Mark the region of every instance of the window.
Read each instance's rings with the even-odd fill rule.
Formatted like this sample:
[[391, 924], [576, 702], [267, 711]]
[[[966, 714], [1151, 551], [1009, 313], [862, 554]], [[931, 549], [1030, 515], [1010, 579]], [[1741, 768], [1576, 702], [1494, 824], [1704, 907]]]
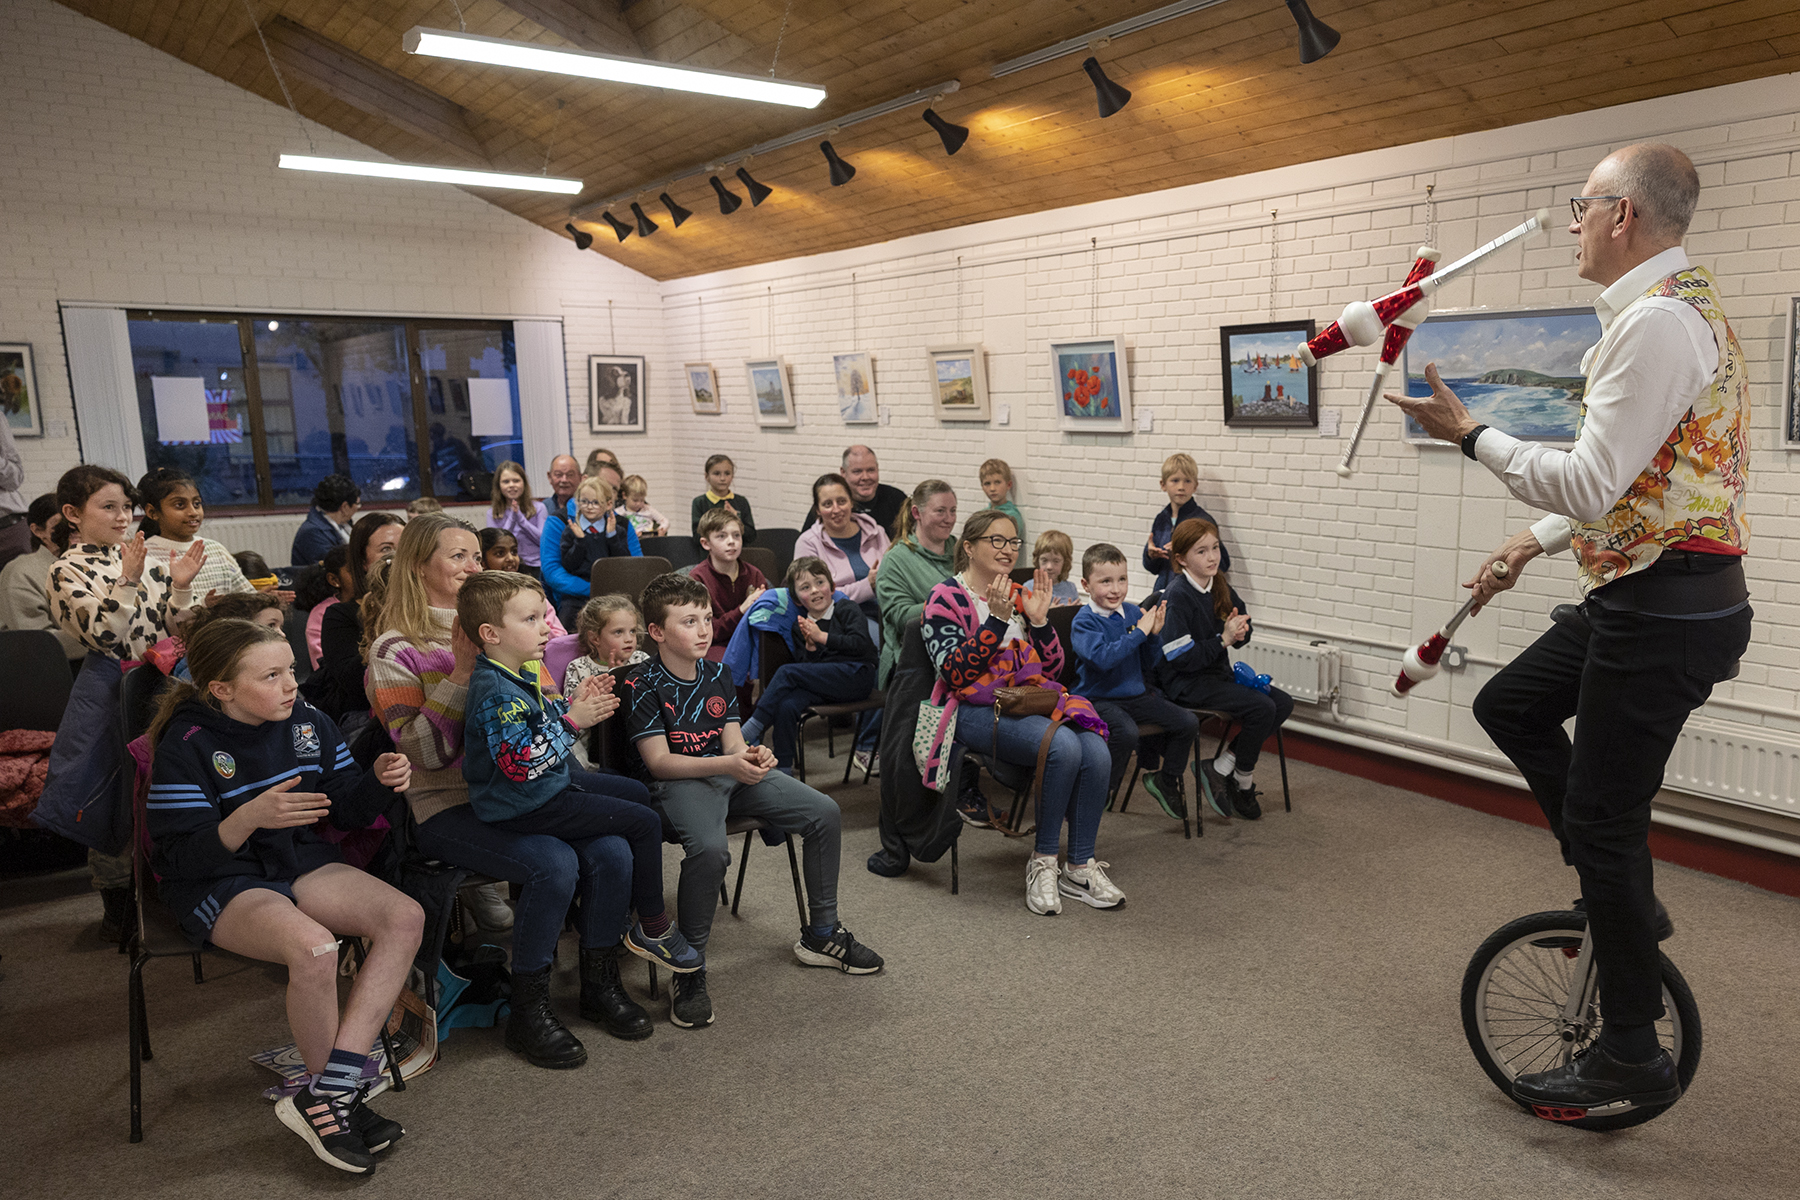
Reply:
[[148, 312], [127, 314], [147, 464], [180, 468], [195, 478], [209, 508], [304, 507], [323, 476], [342, 473], [362, 487], [364, 504], [398, 503], [429, 495], [446, 502], [481, 501], [490, 496], [492, 471], [502, 461], [523, 455], [516, 360], [510, 323]]

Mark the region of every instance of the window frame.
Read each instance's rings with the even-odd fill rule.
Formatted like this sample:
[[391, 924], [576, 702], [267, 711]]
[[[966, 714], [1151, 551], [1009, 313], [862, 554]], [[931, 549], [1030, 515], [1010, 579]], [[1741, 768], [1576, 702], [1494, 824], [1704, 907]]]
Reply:
[[[420, 498], [435, 498], [446, 504], [480, 502], [437, 496], [431, 454], [428, 391], [419, 338], [420, 331], [431, 329], [491, 331], [513, 339], [515, 359], [513, 385], [517, 394], [516, 336], [512, 320], [487, 318], [419, 317], [354, 313], [319, 313], [268, 311], [255, 314], [186, 309], [137, 307], [124, 309], [125, 320], [223, 324], [235, 322], [244, 366], [244, 381], [258, 499], [254, 505], [208, 505], [208, 511], [223, 516], [304, 512], [306, 507], [274, 504], [261, 385], [260, 365], [255, 352], [255, 323], [261, 321], [369, 320], [391, 322], [403, 326]], [[366, 508], [405, 507], [407, 501], [396, 501], [390, 505], [364, 498]], [[523, 396], [518, 397], [522, 420]], [[144, 436], [140, 425], [136, 436]]]

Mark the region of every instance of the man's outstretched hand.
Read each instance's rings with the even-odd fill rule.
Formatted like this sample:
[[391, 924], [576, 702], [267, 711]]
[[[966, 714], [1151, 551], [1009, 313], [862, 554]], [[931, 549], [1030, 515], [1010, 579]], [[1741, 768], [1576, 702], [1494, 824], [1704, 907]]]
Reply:
[[1384, 398], [1398, 406], [1423, 427], [1431, 437], [1456, 444], [1468, 432], [1481, 424], [1472, 418], [1458, 397], [1442, 380], [1434, 363], [1427, 363], [1425, 377], [1432, 390], [1430, 397], [1412, 397], [1384, 392]]

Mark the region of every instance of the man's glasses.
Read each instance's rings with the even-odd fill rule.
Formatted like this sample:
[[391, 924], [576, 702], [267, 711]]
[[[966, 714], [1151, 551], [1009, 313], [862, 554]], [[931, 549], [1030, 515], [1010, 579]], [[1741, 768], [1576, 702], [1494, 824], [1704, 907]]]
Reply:
[[1023, 544], [1023, 539], [1016, 537], [1009, 538], [996, 535], [983, 537], [978, 537], [970, 540], [985, 542], [996, 550], [1019, 550]]
[[1571, 209], [1575, 223], [1580, 223], [1588, 206], [1594, 203], [1604, 201], [1619, 201], [1628, 197], [1617, 195], [1603, 195], [1601, 196], [1582, 196], [1572, 197], [1570, 201]]

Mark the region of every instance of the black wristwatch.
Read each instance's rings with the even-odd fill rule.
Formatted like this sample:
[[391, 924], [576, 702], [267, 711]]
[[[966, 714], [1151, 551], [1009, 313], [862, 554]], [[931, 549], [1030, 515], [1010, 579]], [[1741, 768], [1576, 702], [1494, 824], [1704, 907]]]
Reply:
[[1476, 443], [1482, 433], [1490, 427], [1483, 424], [1477, 426], [1461, 438], [1461, 450], [1466, 457], [1472, 460], [1476, 459]]

